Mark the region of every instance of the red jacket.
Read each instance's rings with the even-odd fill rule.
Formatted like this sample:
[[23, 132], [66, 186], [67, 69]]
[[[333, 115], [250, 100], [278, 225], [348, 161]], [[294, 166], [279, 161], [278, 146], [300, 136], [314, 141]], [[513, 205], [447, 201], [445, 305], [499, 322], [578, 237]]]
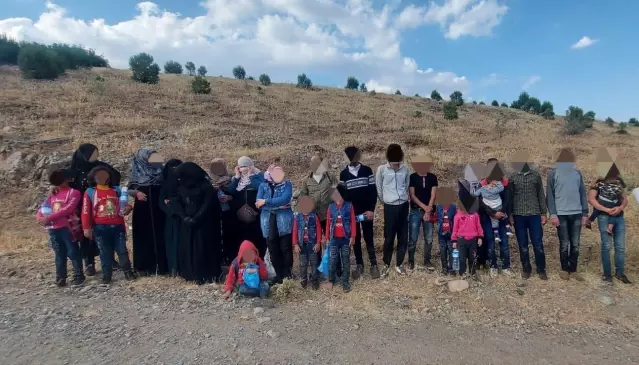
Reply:
[[232, 291], [235, 285], [241, 285], [243, 282], [243, 271], [247, 265], [242, 261], [243, 253], [247, 250], [254, 250], [256, 257], [256, 262], [259, 268], [258, 271], [261, 280], [268, 280], [268, 273], [266, 265], [263, 260], [259, 256], [259, 252], [252, 242], [245, 240], [240, 246], [237, 258], [232, 263], [229, 268], [229, 271], [226, 277], [224, 288], [225, 291]]
[[[502, 179], [502, 184], [504, 187], [505, 188], [508, 184], [509, 183], [507, 177], [504, 176]], [[480, 185], [482, 186], [486, 186], [488, 183], [487, 179], [483, 179], [480, 181]]]
[[98, 185], [94, 190], [94, 197], [88, 197], [89, 191], [85, 192], [83, 200], [81, 217], [82, 221], [82, 226], [84, 230], [92, 229], [95, 224], [114, 225], [125, 224], [124, 218], [120, 214], [119, 197], [115, 189], [105, 186]]

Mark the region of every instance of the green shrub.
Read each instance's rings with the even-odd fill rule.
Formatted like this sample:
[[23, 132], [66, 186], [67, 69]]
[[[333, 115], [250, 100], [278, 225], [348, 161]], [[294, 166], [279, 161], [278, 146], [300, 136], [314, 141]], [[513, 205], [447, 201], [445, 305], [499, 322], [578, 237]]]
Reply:
[[81, 68], [104, 67], [108, 67], [108, 62], [102, 57], [96, 55], [94, 51], [90, 49], [88, 50], [78, 46], [72, 46], [65, 44], [58, 44], [56, 43], [49, 46], [50, 49], [57, 53], [63, 68], [73, 70]]
[[423, 114], [422, 113], [421, 111], [417, 110], [413, 112], [413, 117], [416, 118], [421, 118]]
[[501, 107], [508, 108], [508, 104], [504, 102], [502, 104], [501, 102]]
[[189, 76], [195, 76], [196, 74], [196, 67], [194, 63], [190, 61], [188, 62], [186, 62], [185, 67]]
[[478, 103], [480, 104], [478, 105], [487, 105], [482, 101]]
[[554, 111], [554, 107], [552, 103], [548, 101], [544, 101], [540, 108], [541, 108], [541, 112], [540, 114], [546, 119], [550, 120], [554, 119], [555, 115]]
[[499, 106], [499, 102], [497, 100], [493, 100], [491, 104], [492, 106], [497, 107]]
[[243, 80], [245, 79], [246, 73], [245, 69], [240, 65], [239, 65], [232, 69], [233, 74], [236, 79]]
[[146, 53], [140, 53], [136, 55], [131, 57], [129, 61], [129, 65], [132, 72], [132, 79], [138, 82], [150, 84], [155, 84], [159, 82], [159, 73], [160, 69], [156, 62], [155, 64], [152, 56]]
[[627, 127], [627, 123], [619, 123], [617, 129], [615, 133], [620, 134], [628, 134]]
[[20, 45], [14, 40], [9, 38], [5, 35], [0, 35], [0, 65], [18, 65], [18, 55], [20, 51]]
[[420, 98], [420, 96], [417, 92], [414, 96], [414, 97], [419, 98]]
[[403, 94], [399, 91], [401, 90], [396, 90], [395, 95], [401, 95]]
[[477, 101], [472, 101], [473, 106], [474, 105], [478, 105]]
[[594, 124], [596, 118], [595, 117], [596, 115], [594, 111], [588, 111], [588, 112], [584, 114], [586, 128], [592, 128]]
[[451, 101], [446, 103], [445, 104], [443, 109], [444, 113], [444, 118], [447, 120], [451, 120], [458, 119], [457, 106], [457, 104], [453, 101]]
[[454, 91], [450, 96], [450, 101], [454, 102], [456, 105], [457, 106], [462, 106], [464, 103], [464, 101], [462, 93], [459, 91]]
[[64, 73], [64, 68], [63, 63], [56, 52], [46, 46], [33, 43], [35, 44], [23, 44], [20, 49], [17, 62], [22, 74], [25, 79], [42, 79], [51, 80], [55, 79]]
[[207, 70], [205, 66], [201, 65], [198, 69], [197, 72], [198, 76], [205, 77], [207, 73]]
[[253, 76], [249, 76], [247, 79], [247, 80], [254, 81], [255, 80]]
[[300, 88], [308, 90], [312, 89], [312, 81], [306, 76], [307, 75], [303, 73], [298, 75], [297, 80], [297, 87]]
[[605, 124], [608, 125], [610, 127], [614, 127], [615, 123], [615, 122], [612, 118], [608, 117], [607, 119], [606, 117]]
[[371, 90], [369, 93], [369, 95], [374, 96], [376, 96], [376, 91], [375, 90]]
[[635, 118], [630, 118], [628, 122], [629, 125], [634, 126], [639, 126], [639, 121]]
[[347, 78], [347, 82], [345, 88], [345, 89], [354, 90], [358, 90], [359, 86], [359, 82], [356, 77], [351, 76]]
[[270, 86], [271, 84], [271, 80], [269, 76], [266, 74], [264, 73], [259, 76], [259, 81], [262, 85], [266, 86]]
[[361, 92], [365, 92], [364, 93], [368, 92], [367, 87], [365, 83], [361, 83], [359, 88]]
[[566, 112], [564, 120], [564, 133], [568, 135], [576, 135], [584, 132], [589, 122], [589, 118], [585, 116], [582, 109], [578, 107], [574, 106], [570, 106]]
[[164, 68], [164, 72], [167, 74], [182, 74], [183, 72], [183, 68], [181, 64], [175, 61], [170, 60], [165, 63]]
[[437, 101], [442, 101], [443, 99], [437, 90], [433, 90], [431, 93], [431, 99]]
[[193, 78], [191, 82], [191, 87], [192, 91], [196, 94], [210, 94], [211, 92], [211, 86], [209, 82], [202, 76], [197, 75]]

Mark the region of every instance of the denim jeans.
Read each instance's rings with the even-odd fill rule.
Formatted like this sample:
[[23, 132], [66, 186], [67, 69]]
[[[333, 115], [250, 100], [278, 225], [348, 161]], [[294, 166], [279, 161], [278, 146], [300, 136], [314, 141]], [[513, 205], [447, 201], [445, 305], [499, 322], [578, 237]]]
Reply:
[[335, 238], [329, 242], [329, 282], [335, 283], [337, 275], [336, 275], [338, 259], [341, 260], [341, 265], [342, 271], [341, 280], [344, 288], [349, 288], [350, 268], [350, 247], [348, 238]]
[[79, 243], [72, 240], [72, 236], [69, 229], [65, 227], [57, 229], [49, 229], [49, 234], [51, 246], [55, 254], [56, 279], [67, 279], [67, 257], [69, 258], [72, 264], [74, 272], [74, 278], [84, 278], [81, 254], [80, 251]]
[[94, 238], [100, 250], [100, 257], [103, 279], [107, 279], [110, 280], [112, 276], [112, 268], [114, 252], [118, 253], [120, 267], [125, 272], [131, 272], [131, 266], [126, 245], [126, 237], [124, 225], [106, 225], [96, 224], [93, 228]]
[[545, 273], [546, 267], [546, 262], [543, 244], [543, 230], [541, 222], [541, 215], [522, 216], [516, 215], [514, 217], [514, 228], [520, 251], [520, 257], [522, 265], [522, 271], [525, 273], [530, 274], [532, 271], [529, 252], [529, 244], [532, 244], [534, 252], [537, 273]]
[[[487, 247], [488, 254], [488, 258], [491, 268], [498, 268], [495, 241], [494, 231], [492, 227], [492, 221], [490, 217], [486, 216], [481, 217], [482, 228], [484, 232], [484, 243]], [[500, 257], [502, 264], [502, 269], [510, 269], [511, 265], [510, 253], [508, 241], [508, 236], [506, 230], [506, 221], [501, 220], [498, 227], [498, 231], [501, 242], [499, 243]]]
[[453, 247], [450, 234], [446, 235], [442, 235], [438, 235], [438, 239], [440, 250], [440, 254], [442, 267], [442, 271], [453, 272], [452, 265], [452, 255]]
[[243, 296], [252, 297], [258, 297], [263, 298], [267, 297], [270, 290], [269, 284], [265, 281], [261, 281], [258, 288], [251, 288], [242, 283], [237, 289], [239, 294]]
[[579, 253], [581, 229], [582, 225], [582, 214], [575, 214], [573, 215], [558, 215], [559, 227], [557, 227], [557, 231], [560, 247], [560, 254], [561, 270], [566, 272], [573, 273], [577, 271]]
[[314, 243], [307, 243], [300, 244], [299, 267], [299, 271], [300, 279], [305, 283], [308, 279], [309, 275], [308, 273], [310, 264], [311, 271], [310, 278], [312, 282], [319, 281], [319, 273], [317, 269], [321, 259], [318, 262], [318, 256], [313, 250]]
[[415, 254], [420, 228], [423, 230], [424, 244], [424, 265], [429, 264], [431, 260], [431, 255], [433, 240], [433, 223], [429, 221], [424, 221], [423, 219], [425, 212], [420, 209], [412, 209], [409, 216], [409, 232], [408, 255], [408, 259], [409, 263], [415, 263]]
[[[610, 276], [612, 271], [611, 266], [610, 255], [611, 243], [614, 243], [614, 249], [615, 275], [620, 276], [625, 274], [624, 270], [625, 260], [625, 236], [626, 232], [624, 215], [615, 216], [611, 216], [602, 213], [597, 217], [598, 225], [602, 241], [601, 250], [601, 257], [604, 275]], [[608, 224], [613, 224], [612, 236], [608, 233], [606, 231]]]

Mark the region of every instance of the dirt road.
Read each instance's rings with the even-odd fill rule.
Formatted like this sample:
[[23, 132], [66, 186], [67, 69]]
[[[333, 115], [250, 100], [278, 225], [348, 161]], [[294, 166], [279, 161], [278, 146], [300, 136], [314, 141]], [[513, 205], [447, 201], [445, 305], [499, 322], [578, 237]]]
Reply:
[[2, 276], [0, 303], [0, 357], [5, 364], [269, 364], [563, 364], [639, 364], [639, 341], [633, 335], [613, 330], [598, 332], [592, 329], [576, 327], [515, 329], [511, 325], [503, 328], [481, 325], [466, 326], [425, 320], [410, 322], [325, 309], [327, 304], [311, 300], [289, 304], [277, 304], [273, 301], [220, 300], [216, 287], [169, 286], [151, 289], [118, 281], [110, 289], [89, 283], [83, 287], [60, 289], [51, 286], [47, 278], [28, 279]]

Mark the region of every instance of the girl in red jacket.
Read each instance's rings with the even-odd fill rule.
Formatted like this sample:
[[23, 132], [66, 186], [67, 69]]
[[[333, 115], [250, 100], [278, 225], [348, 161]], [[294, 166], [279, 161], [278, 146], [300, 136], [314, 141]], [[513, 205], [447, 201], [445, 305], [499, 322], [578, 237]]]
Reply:
[[266, 265], [263, 260], [259, 257], [259, 252], [252, 242], [245, 240], [240, 246], [238, 255], [231, 264], [225, 282], [223, 297], [227, 300], [235, 289], [240, 295], [252, 297], [259, 297], [263, 298], [267, 296], [270, 288], [267, 281], [268, 277], [268, 273]]

